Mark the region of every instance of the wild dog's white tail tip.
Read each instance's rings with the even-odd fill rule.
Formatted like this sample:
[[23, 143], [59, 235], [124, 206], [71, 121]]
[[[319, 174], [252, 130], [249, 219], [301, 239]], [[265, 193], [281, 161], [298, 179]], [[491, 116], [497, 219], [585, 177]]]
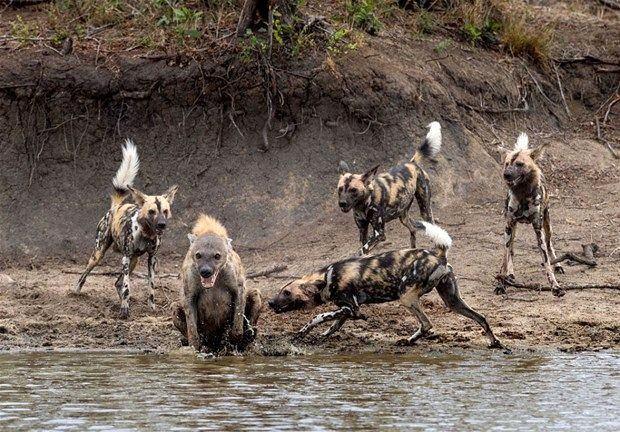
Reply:
[[429, 150], [429, 156], [432, 157], [436, 156], [439, 152], [441, 148], [442, 140], [441, 126], [439, 122], [433, 120], [427, 127], [429, 130], [426, 136], [426, 141], [428, 142]]
[[139, 160], [137, 148], [133, 142], [128, 138], [123, 145], [122, 152], [123, 156], [121, 164], [112, 182], [115, 190], [119, 192], [126, 192], [128, 186], [132, 186], [134, 180], [137, 175], [139, 168]]
[[521, 132], [519, 136], [515, 145], [515, 150], [525, 150], [529, 148], [529, 140], [528, 136], [525, 132]]
[[426, 236], [430, 238], [433, 243], [438, 247], [442, 248], [446, 250], [450, 248], [452, 244], [452, 240], [449, 234], [443, 229], [437, 225], [433, 224], [423, 221], [416, 221], [417, 227], [425, 232]]

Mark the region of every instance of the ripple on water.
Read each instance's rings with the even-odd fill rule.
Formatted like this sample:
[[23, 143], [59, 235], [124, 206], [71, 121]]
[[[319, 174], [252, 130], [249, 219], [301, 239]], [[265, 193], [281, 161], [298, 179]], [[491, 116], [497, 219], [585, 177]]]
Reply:
[[318, 356], [278, 358], [233, 358], [202, 360], [193, 357], [91, 353], [25, 353], [0, 355], [0, 430], [188, 430], [257, 429], [300, 430], [392, 428], [402, 430], [564, 430], [619, 431], [620, 392], [618, 383], [620, 356], [616, 353], [560, 354], [547, 356], [470, 353], [466, 355], [435, 354], [420, 356], [400, 355]]

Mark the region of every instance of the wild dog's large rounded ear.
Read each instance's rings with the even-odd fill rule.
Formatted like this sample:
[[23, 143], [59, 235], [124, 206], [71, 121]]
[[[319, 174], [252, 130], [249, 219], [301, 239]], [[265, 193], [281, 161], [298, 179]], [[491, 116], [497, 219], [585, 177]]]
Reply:
[[146, 200], [146, 195], [137, 189], [131, 186], [127, 186], [127, 187], [130, 192], [135, 203], [139, 206], [145, 205], [144, 204]]
[[174, 185], [170, 187], [163, 196], [169, 203], [170, 204], [172, 204], [174, 200], [176, 194], [178, 190], [178, 185]]
[[362, 176], [362, 181], [367, 184], [368, 183], [369, 183], [376, 174], [377, 171], [380, 165], [376, 165], [376, 166], [372, 168], [368, 171]]
[[544, 153], [545, 148], [550, 144], [548, 142], [542, 144], [530, 152], [530, 157], [534, 160], [538, 160]]
[[192, 233], [188, 233], [187, 236], [188, 239], [190, 243], [190, 246], [197, 238], [197, 236]]
[[348, 165], [345, 161], [341, 160], [339, 163], [339, 167], [338, 170], [340, 175], [347, 173], [351, 172], [351, 171]]
[[500, 157], [502, 160], [502, 162], [511, 151], [511, 150], [506, 148], [501, 145], [500, 145], [498, 146], [497, 147], [497, 151], [500, 155]]

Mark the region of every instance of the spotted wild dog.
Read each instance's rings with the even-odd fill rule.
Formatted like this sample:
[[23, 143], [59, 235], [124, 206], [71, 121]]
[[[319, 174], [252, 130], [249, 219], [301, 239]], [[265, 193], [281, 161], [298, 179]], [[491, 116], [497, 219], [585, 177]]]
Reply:
[[[139, 256], [148, 253], [148, 269], [149, 285], [148, 304], [154, 311], [155, 307], [154, 298], [156, 255], [161, 242], [161, 237], [171, 216], [171, 208], [178, 186], [172, 186], [162, 195], [147, 195], [132, 186], [139, 169], [139, 160], [136, 146], [128, 138], [122, 149], [122, 162], [112, 182], [114, 190], [111, 196], [111, 207], [97, 225], [95, 246], [86, 268], [80, 277], [74, 289], [74, 293], [79, 294], [87, 277], [94, 267], [99, 264], [110, 246], [122, 255], [122, 271], [115, 284], [121, 302], [120, 314], [123, 319], [129, 316], [130, 284], [130, 275], [136, 266]], [[125, 199], [130, 195], [135, 203], [125, 203]]]
[[[513, 255], [513, 248], [517, 223], [523, 223], [532, 224], [537, 240], [539, 249], [542, 256], [544, 271], [548, 280], [551, 285], [553, 294], [559, 297], [565, 295], [565, 291], [561, 289], [553, 272], [564, 273], [563, 267], [558, 263], [552, 269], [551, 261], [556, 259], [556, 254], [551, 240], [552, 232], [549, 214], [549, 199], [542, 172], [536, 162], [542, 155], [547, 143], [542, 144], [534, 149], [529, 149], [529, 140], [527, 134], [521, 132], [513, 150], [499, 148], [505, 155], [503, 170], [503, 177], [508, 187], [508, 192], [504, 209], [504, 215], [506, 220], [504, 257], [499, 276], [500, 281], [508, 279], [514, 280]], [[496, 293], [505, 293], [505, 288], [503, 283], [496, 289]]]
[[[337, 189], [340, 209], [346, 213], [353, 209], [355, 222], [359, 230], [360, 241], [363, 245], [358, 254], [363, 255], [367, 253], [380, 242], [385, 240], [385, 224], [397, 218], [409, 230], [411, 247], [416, 248], [416, 231], [409, 213], [414, 199], [417, 201], [422, 219], [434, 223], [431, 207], [431, 199], [430, 180], [428, 175], [420, 166], [422, 159], [431, 159], [440, 151], [442, 137], [440, 123], [435, 121], [428, 125], [429, 130], [423, 142], [416, 151], [409, 162], [393, 167], [387, 172], [376, 175], [379, 164], [363, 174], [352, 174], [346, 162], [341, 161], [339, 166], [340, 176]], [[368, 232], [369, 226], [372, 227], [372, 234], [369, 239]]]
[[301, 309], [311, 309], [330, 301], [340, 308], [336, 311], [319, 314], [302, 328], [296, 335], [303, 337], [314, 327], [324, 322], [337, 320], [322, 336], [327, 337], [339, 330], [347, 319], [367, 319], [360, 311], [360, 306], [364, 304], [398, 301], [412, 312], [418, 319], [420, 326], [413, 335], [398, 344], [412, 344], [421, 337], [428, 337], [432, 325], [420, 306], [420, 298], [435, 288], [449, 309], [473, 320], [483, 327], [492, 348], [501, 347], [484, 317], [470, 308], [460, 297], [457, 280], [447, 259], [447, 253], [452, 241], [448, 233], [439, 227], [428, 222], [414, 221], [412, 225], [426, 234], [434, 244], [434, 250], [416, 249], [402, 249], [366, 257], [353, 257], [334, 263], [290, 283], [284, 286], [267, 304], [277, 313], [281, 313]]
[[177, 328], [194, 348], [199, 351], [204, 347], [213, 352], [219, 351], [226, 342], [242, 351], [256, 336], [256, 327], [262, 306], [261, 296], [258, 289], [247, 290], [245, 286], [245, 272], [239, 256], [234, 250], [226, 229], [217, 219], [203, 214], [198, 219], [189, 236], [190, 245], [181, 269], [182, 285], [179, 302], [173, 305], [173, 322]]

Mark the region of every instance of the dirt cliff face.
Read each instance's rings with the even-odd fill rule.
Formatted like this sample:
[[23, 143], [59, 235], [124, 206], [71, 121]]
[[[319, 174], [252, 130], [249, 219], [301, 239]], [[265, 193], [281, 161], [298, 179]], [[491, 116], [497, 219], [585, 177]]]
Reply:
[[[220, 215], [244, 244], [265, 243], [285, 229], [333, 208], [337, 161], [344, 158], [361, 171], [378, 161], [385, 168], [410, 156], [425, 134], [424, 126], [435, 119], [443, 123], [444, 145], [437, 165], [427, 167], [433, 176], [434, 205], [440, 208], [453, 202], [480, 204], [497, 200], [502, 193], [495, 149], [500, 139], [511, 146], [517, 131], [528, 130], [535, 141], [570, 126], [560, 104], [549, 104], [544, 97], [560, 98], [551, 78], [518, 60], [506, 60], [500, 53], [453, 48], [441, 59], [425, 42], [397, 43], [377, 38], [358, 50], [335, 59], [314, 58], [300, 65], [306, 73], [282, 74], [280, 85], [283, 103], [278, 105], [269, 138], [269, 149], [265, 152], [260, 133], [265, 121], [265, 101], [246, 65], [235, 67], [196, 61], [178, 56], [160, 59], [124, 58], [113, 67], [95, 66], [90, 60], [39, 53], [9, 53], [0, 64], [2, 86], [0, 102], [3, 164], [2, 187], [4, 204], [0, 212], [6, 234], [0, 239], [3, 260], [52, 257], [81, 259], [91, 242], [95, 224], [107, 208], [110, 180], [120, 160], [120, 143], [128, 136], [137, 142], [142, 163], [137, 185], [155, 194], [175, 182], [182, 187], [175, 207], [176, 219], [166, 241], [166, 251], [180, 252], [179, 242], [196, 212], [207, 210]], [[604, 79], [592, 91], [600, 97], [612, 88]], [[491, 115], [486, 109], [508, 111]], [[545, 97], [536, 88], [542, 84]]]

